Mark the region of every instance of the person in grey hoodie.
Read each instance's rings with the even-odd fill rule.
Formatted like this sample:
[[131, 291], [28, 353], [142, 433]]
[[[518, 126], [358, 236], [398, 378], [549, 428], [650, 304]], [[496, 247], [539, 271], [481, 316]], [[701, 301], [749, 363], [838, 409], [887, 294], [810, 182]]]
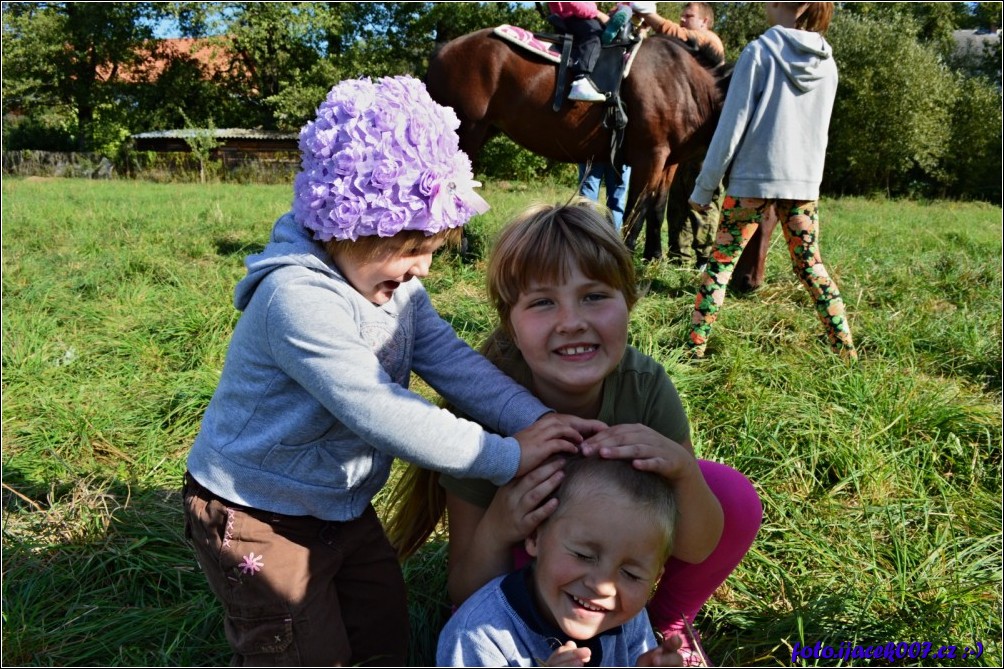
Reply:
[[[226, 634], [238, 666], [378, 664], [403, 667], [407, 660], [408, 617], [402, 571], [370, 501], [388, 479], [395, 456], [452, 475], [485, 478], [503, 484], [561, 451], [574, 451], [583, 434], [606, 426], [556, 414], [469, 347], [437, 313], [419, 279], [427, 275], [434, 250], [459, 236], [461, 226], [488, 206], [474, 191], [469, 159], [458, 150], [456, 114], [432, 101], [421, 82], [409, 77], [344, 81], [334, 87], [299, 137], [303, 168], [296, 178], [292, 211], [277, 220], [265, 251], [246, 258], [247, 275], [236, 287], [234, 304], [240, 311], [219, 382], [188, 458], [184, 492], [186, 531], [211, 588], [224, 607]], [[423, 399], [407, 388], [413, 372], [479, 423], [463, 420]]]
[[687, 347], [695, 358], [704, 356], [710, 330], [724, 301], [727, 286], [735, 264], [760, 222], [768, 217], [780, 218], [795, 273], [810, 293], [833, 350], [844, 358], [857, 359], [840, 292], [823, 265], [818, 246], [818, 199], [825, 158], [829, 122], [837, 86], [837, 69], [830, 46], [823, 37], [832, 17], [833, 3], [821, 2], [807, 3], [765, 2], [767, 18], [772, 27], [745, 48], [737, 61], [721, 117], [689, 201], [693, 209], [706, 211], [714, 191], [727, 172], [727, 192], [713, 252], [696, 297]]

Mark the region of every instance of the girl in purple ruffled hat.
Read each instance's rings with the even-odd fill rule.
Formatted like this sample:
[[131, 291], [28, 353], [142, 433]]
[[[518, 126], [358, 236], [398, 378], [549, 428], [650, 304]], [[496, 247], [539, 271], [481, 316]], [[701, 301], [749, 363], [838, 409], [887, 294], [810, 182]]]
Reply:
[[[220, 379], [187, 462], [184, 493], [187, 532], [211, 588], [225, 609], [225, 629], [236, 663], [270, 666], [372, 664], [403, 666], [407, 658], [408, 617], [401, 569], [370, 502], [387, 480], [395, 456], [451, 475], [489, 479], [500, 485], [536, 467], [555, 452], [568, 451], [604, 424], [555, 414], [464, 343], [434, 309], [419, 279], [428, 275], [432, 254], [488, 205], [475, 192], [469, 159], [459, 150], [455, 112], [434, 102], [418, 79], [397, 77], [345, 81], [335, 86], [301, 133], [302, 170], [296, 178], [292, 211], [277, 220], [265, 251], [246, 258], [247, 275], [236, 287], [234, 303], [241, 310]], [[407, 389], [412, 372], [491, 432], [440, 409]]]

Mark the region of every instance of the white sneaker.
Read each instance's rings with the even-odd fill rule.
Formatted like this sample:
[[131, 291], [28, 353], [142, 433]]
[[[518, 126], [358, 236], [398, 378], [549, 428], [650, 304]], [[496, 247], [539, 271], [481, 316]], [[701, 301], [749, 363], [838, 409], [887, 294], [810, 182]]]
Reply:
[[568, 100], [590, 102], [605, 102], [606, 96], [597, 90], [588, 77], [582, 77], [572, 82], [571, 89], [568, 98]]

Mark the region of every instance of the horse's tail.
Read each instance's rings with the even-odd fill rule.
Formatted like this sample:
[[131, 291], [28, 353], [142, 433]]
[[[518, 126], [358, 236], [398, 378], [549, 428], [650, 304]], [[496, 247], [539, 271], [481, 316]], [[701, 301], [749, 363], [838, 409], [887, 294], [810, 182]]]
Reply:
[[439, 55], [443, 49], [448, 43], [448, 41], [441, 42], [437, 41], [434, 46], [433, 50], [428, 59], [429, 66], [427, 66], [425, 73], [422, 77], [423, 84], [428, 85], [429, 75], [429, 67], [438, 59]]
[[728, 91], [733, 73], [734, 64], [723, 63], [722, 63], [712, 71], [716, 81], [716, 86], [724, 99]]
[[725, 64], [725, 56], [710, 42], [706, 42], [700, 45], [696, 45], [696, 50], [695, 57], [705, 68], [713, 70]]

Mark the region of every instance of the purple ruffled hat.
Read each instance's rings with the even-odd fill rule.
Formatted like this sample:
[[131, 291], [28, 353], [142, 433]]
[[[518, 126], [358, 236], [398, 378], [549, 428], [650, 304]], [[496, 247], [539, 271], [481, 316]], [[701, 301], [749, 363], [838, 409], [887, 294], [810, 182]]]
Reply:
[[293, 215], [300, 224], [313, 232], [315, 240], [355, 240], [363, 236], [390, 237], [404, 230], [418, 230], [430, 235], [465, 225], [472, 216], [488, 211], [488, 203], [472, 190], [481, 184], [473, 179], [470, 159], [459, 150], [458, 119], [454, 111], [433, 101], [422, 82], [412, 77], [402, 76], [371, 80], [367, 78], [342, 81], [333, 88], [318, 109], [316, 118], [301, 129], [299, 144], [303, 167], [294, 182]]

